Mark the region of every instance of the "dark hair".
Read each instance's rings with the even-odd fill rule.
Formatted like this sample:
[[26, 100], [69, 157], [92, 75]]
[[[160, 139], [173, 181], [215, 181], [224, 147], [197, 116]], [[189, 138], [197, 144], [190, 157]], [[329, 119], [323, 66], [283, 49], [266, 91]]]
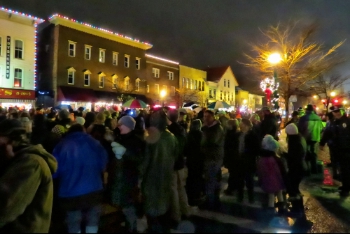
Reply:
[[154, 112], [150, 115], [150, 125], [151, 127], [155, 127], [159, 130], [161, 131], [165, 131], [167, 126], [167, 116], [163, 109], [161, 109]]
[[201, 130], [202, 124], [201, 120], [200, 119], [196, 119], [192, 121], [190, 128], [191, 131]]
[[205, 110], [204, 112], [213, 116], [214, 118], [215, 115], [213, 111], [211, 110]]
[[84, 132], [84, 127], [82, 125], [78, 124], [74, 124], [71, 126], [70, 127], [67, 132], [69, 135], [69, 133], [78, 132]]
[[106, 127], [104, 125], [98, 124], [94, 124], [90, 133], [91, 135], [92, 136], [97, 140], [101, 141], [103, 139], [106, 132]]
[[87, 112], [85, 118], [85, 122], [84, 127], [87, 128], [93, 123], [94, 123], [95, 119], [96, 118], [95, 113], [91, 112]]
[[294, 117], [299, 115], [299, 112], [297, 111], [293, 111], [292, 116]]
[[169, 110], [168, 111], [167, 116], [168, 116], [170, 121], [173, 122], [173, 123], [178, 121], [179, 115], [179, 114], [178, 110], [171, 109]]
[[250, 128], [254, 127], [253, 126], [251, 121], [247, 119], [242, 119], [241, 121], [242, 123]]
[[10, 114], [14, 119], [18, 119], [19, 117], [19, 116], [18, 112], [14, 112]]

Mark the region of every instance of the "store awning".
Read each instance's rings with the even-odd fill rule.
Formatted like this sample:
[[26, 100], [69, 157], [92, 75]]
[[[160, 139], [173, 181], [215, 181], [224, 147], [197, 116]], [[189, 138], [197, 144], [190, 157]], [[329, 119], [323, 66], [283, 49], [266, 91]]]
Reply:
[[60, 101], [72, 101], [79, 102], [77, 101], [86, 102], [94, 102], [96, 101], [96, 97], [94, 92], [92, 89], [80, 88], [64, 86], [60, 86], [58, 89], [57, 94], [57, 100]]
[[111, 102], [122, 102], [118, 100], [121, 94], [116, 92], [99, 91], [94, 90], [94, 91], [97, 101], [101, 102], [101, 101], [110, 103]]

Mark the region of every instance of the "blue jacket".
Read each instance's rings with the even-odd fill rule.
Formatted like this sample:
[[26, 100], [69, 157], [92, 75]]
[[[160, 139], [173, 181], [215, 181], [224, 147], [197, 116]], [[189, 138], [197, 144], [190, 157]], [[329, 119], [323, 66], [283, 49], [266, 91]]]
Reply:
[[75, 132], [69, 134], [61, 140], [59, 144], [54, 148], [53, 154], [58, 163], [58, 171], [52, 176], [59, 180], [58, 196], [61, 198], [66, 198], [79, 196], [103, 190], [103, 173], [106, 167], [108, 158], [107, 153], [100, 143], [89, 135], [82, 132]]

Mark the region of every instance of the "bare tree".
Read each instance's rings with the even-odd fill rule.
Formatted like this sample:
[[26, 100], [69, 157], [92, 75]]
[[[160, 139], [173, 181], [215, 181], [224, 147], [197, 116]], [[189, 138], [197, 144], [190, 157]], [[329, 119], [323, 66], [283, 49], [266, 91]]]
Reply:
[[[344, 76], [342, 76], [338, 74], [334, 74], [329, 77], [325, 77], [324, 75], [321, 75], [314, 80], [308, 83], [309, 87], [310, 85], [310, 90], [316, 93], [319, 97], [319, 98], [324, 99], [325, 102], [324, 102], [326, 110], [328, 113], [328, 108], [331, 101], [331, 92], [336, 91], [341, 91], [343, 88], [344, 83], [350, 79], [350, 75]], [[341, 92], [337, 94], [337, 98], [342, 98], [346, 96], [346, 94], [342, 92]]]
[[185, 87], [181, 87], [183, 88], [176, 89], [177, 94], [177, 98], [178, 106], [182, 107], [183, 102], [188, 101], [198, 102], [201, 105], [206, 102], [207, 96], [204, 90], [200, 89], [190, 89]]
[[[260, 74], [261, 78], [272, 77], [275, 70], [279, 84], [279, 94], [285, 99], [286, 107], [286, 117], [288, 120], [289, 112], [289, 99], [295, 92], [298, 88], [303, 86], [308, 82], [329, 71], [337, 65], [345, 61], [343, 57], [336, 53], [337, 50], [345, 41], [340, 42], [328, 49], [321, 44], [313, 40], [313, 35], [315, 34], [317, 27], [315, 24], [306, 27], [301, 26], [299, 22], [289, 22], [286, 24], [279, 24], [276, 26], [269, 26], [265, 31], [261, 31], [266, 39], [265, 44], [251, 44], [254, 55], [244, 54], [249, 62], [243, 64], [255, 70]], [[279, 52], [281, 55], [281, 61], [275, 65], [269, 64], [268, 57], [274, 52]]]

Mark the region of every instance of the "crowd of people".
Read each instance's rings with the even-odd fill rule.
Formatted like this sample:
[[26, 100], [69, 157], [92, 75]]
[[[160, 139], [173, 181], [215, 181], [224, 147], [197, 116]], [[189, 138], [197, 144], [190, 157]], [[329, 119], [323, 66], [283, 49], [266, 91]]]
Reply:
[[[254, 178], [258, 177], [258, 183], [266, 195], [266, 200], [263, 204], [268, 215], [275, 215], [275, 201], [277, 197], [278, 214], [283, 215], [288, 211], [287, 201], [292, 203], [290, 212], [300, 216], [304, 215], [302, 196], [298, 187], [303, 177], [311, 173], [320, 173], [316, 164], [317, 157], [316, 146], [319, 141], [322, 148], [327, 143], [331, 150], [332, 161], [334, 168], [339, 162], [348, 162], [350, 156], [344, 156], [339, 153], [349, 152], [350, 124], [339, 108], [332, 110], [335, 120], [329, 120], [327, 127], [323, 130], [322, 121], [314, 112], [312, 105], [308, 105], [304, 116], [293, 113], [293, 118], [285, 126], [288, 146], [283, 150], [279, 143], [280, 117], [265, 107], [259, 112], [245, 117], [221, 111], [217, 112], [204, 108], [197, 114], [189, 114], [181, 110], [162, 108], [149, 111], [138, 111], [137, 117], [130, 116], [127, 111], [118, 113], [102, 109], [98, 112], [84, 112], [82, 107], [76, 111], [48, 109], [44, 110], [39, 108], [28, 112], [14, 109], [0, 111], [0, 232], [49, 232], [50, 222], [62, 222], [70, 233], [84, 232], [97, 234], [101, 210], [101, 204], [105, 202], [120, 208], [124, 215], [128, 232], [137, 232], [136, 225], [137, 218], [144, 215], [147, 217], [148, 231], [161, 233], [169, 231], [191, 215], [191, 206], [197, 206], [201, 209], [214, 210], [220, 206], [221, 178], [222, 167], [227, 168], [229, 173], [228, 186], [224, 193], [229, 196], [235, 195], [238, 203], [243, 201], [246, 186], [248, 202], [254, 203]], [[342, 173], [342, 195], [346, 195], [350, 189], [346, 173]], [[341, 168], [340, 172], [348, 171], [350, 163], [340, 164]], [[64, 215], [65, 220], [58, 220], [61, 211]]]

